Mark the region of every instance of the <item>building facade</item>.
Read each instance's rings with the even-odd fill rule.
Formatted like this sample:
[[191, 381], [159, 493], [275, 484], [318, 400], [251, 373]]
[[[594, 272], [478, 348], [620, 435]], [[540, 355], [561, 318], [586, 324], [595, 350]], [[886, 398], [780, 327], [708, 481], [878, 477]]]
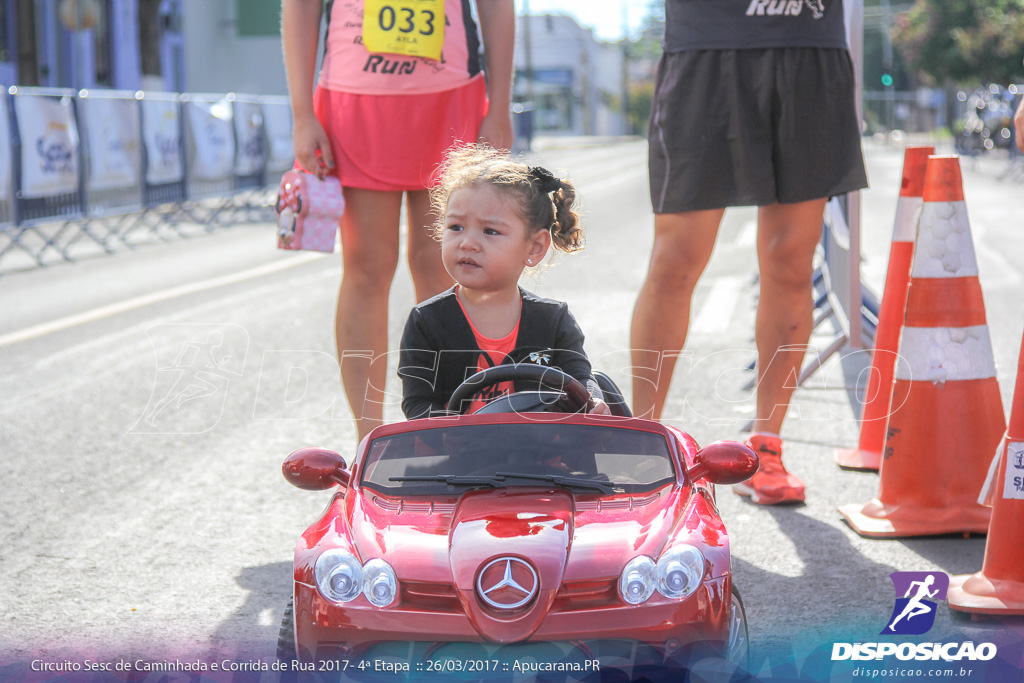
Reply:
[[[0, 85], [184, 92], [287, 95], [287, 87], [280, 44], [280, 0], [0, 0]], [[517, 17], [514, 100], [521, 108], [532, 109], [532, 132], [543, 135], [618, 135], [629, 131], [623, 108], [626, 81], [624, 51], [621, 45], [601, 42], [567, 15]]]
[[280, 0], [0, 0], [0, 85], [72, 88], [100, 88], [206, 92], [242, 92], [252, 94], [286, 94], [287, 90], [281, 54], [279, 24]]
[[516, 74], [513, 99], [521, 108], [532, 109], [533, 133], [539, 135], [620, 135], [629, 131], [623, 108], [626, 83], [624, 50], [621, 45], [596, 41], [591, 29], [581, 27], [571, 16], [548, 14], [517, 18], [515, 61]]
[[0, 0], [0, 84], [44, 87], [137, 89], [142, 85], [143, 56], [140, 46], [140, 3], [149, 12], [157, 39], [146, 43], [159, 55], [161, 89], [172, 89], [184, 80], [181, 72], [182, 38], [180, 28], [181, 0]]

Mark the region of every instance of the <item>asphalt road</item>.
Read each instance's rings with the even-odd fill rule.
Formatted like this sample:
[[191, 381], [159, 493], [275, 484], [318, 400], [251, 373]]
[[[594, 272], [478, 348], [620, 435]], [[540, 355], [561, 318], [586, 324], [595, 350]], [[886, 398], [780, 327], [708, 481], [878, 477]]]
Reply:
[[[303, 492], [286, 485], [279, 472], [282, 458], [297, 447], [322, 444], [351, 455], [356, 442], [334, 361], [333, 310], [340, 270], [338, 255], [286, 254], [273, 249], [273, 226], [248, 224], [189, 239], [0, 276], [0, 665], [41, 657], [211, 657], [223, 654], [271, 655], [289, 591], [291, 552], [300, 533], [326, 503], [330, 494]], [[838, 470], [831, 450], [857, 442], [856, 383], [868, 354], [853, 350], [844, 359], [832, 358], [797, 394], [784, 430], [788, 466], [808, 481], [807, 505], [787, 508], [757, 508], [721, 487], [718, 497], [732, 543], [736, 580], [747, 606], [755, 665], [773, 669], [833, 640], [874, 640], [893, 607], [892, 571], [902, 570], [970, 573], [981, 568], [985, 539], [952, 537], [887, 541], [861, 539], [840, 520], [836, 505], [869, 500], [877, 492], [878, 476]], [[524, 286], [568, 302], [587, 334], [587, 349], [596, 366], [612, 374], [628, 393], [628, 323], [653, 238], [642, 140], [547, 145], [534, 156], [576, 183], [584, 203], [589, 245], [579, 254], [561, 257]], [[756, 300], [753, 208], [728, 211], [713, 260], [698, 289], [688, 354], [677, 373], [665, 417], [705, 442], [737, 437], [754, 410], [745, 367], [753, 358], [753, 317]], [[1022, 185], [998, 180], [999, 163], [965, 164], [965, 186], [1004, 404], [1009, 407], [1024, 319], [1019, 294], [1024, 277], [1024, 239], [1015, 210]], [[863, 278], [878, 293], [884, 280], [902, 161], [899, 148], [868, 143], [870, 190], [864, 193]], [[981, 641], [1021, 631], [1021, 625], [964, 620], [941, 604], [933, 636]], [[414, 297], [404, 271], [391, 291], [393, 347]], [[391, 371], [386, 418], [400, 420], [398, 382]], [[218, 373], [196, 374], [193, 369], [211, 347], [221, 365]], [[835, 331], [825, 327], [812, 340], [823, 349]]]

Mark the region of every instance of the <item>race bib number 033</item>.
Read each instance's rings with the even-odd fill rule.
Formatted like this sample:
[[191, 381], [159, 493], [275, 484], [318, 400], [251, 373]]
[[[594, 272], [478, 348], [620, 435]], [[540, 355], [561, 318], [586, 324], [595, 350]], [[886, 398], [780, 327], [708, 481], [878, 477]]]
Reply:
[[399, 54], [440, 60], [444, 41], [445, 22], [444, 0], [365, 0], [362, 37], [364, 45], [370, 52]]

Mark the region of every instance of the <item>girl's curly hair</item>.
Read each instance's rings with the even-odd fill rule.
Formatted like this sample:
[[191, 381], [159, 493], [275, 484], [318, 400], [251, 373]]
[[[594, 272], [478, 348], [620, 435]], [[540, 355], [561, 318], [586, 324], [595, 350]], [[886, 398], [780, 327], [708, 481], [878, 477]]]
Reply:
[[432, 205], [437, 217], [434, 228], [436, 238], [444, 232], [444, 218], [449, 197], [457, 189], [483, 183], [505, 190], [515, 201], [524, 222], [531, 231], [549, 230], [555, 247], [564, 252], [573, 252], [583, 248], [583, 230], [581, 220], [575, 210], [577, 193], [570, 182], [556, 178], [543, 167], [531, 167], [510, 157], [508, 153], [482, 144], [474, 144], [452, 148], [439, 170], [440, 182], [431, 192]]

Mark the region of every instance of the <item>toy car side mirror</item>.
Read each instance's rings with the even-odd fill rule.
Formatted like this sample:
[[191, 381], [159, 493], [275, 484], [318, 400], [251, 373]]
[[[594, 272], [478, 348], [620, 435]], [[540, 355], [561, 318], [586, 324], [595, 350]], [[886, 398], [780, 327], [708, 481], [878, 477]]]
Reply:
[[322, 448], [307, 447], [295, 451], [286, 458], [282, 466], [282, 473], [289, 483], [299, 488], [307, 490], [324, 490], [337, 485], [348, 486], [351, 475], [343, 458], [334, 451]]
[[686, 472], [691, 482], [702, 478], [714, 484], [728, 485], [738, 483], [747, 479], [757, 471], [759, 463], [756, 453], [746, 445], [733, 441], [717, 441], [699, 450], [694, 457], [695, 465]]

